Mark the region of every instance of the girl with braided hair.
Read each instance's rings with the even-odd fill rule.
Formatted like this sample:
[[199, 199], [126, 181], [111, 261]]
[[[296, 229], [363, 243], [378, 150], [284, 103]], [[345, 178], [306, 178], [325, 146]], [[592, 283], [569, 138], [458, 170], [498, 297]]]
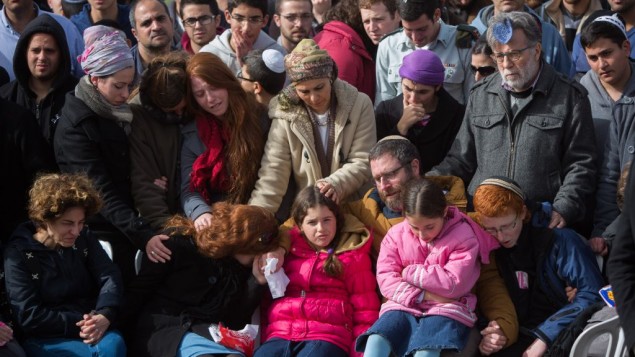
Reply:
[[284, 269], [290, 280], [284, 297], [277, 299], [266, 309], [263, 336], [264, 343], [256, 352], [255, 356], [303, 355], [300, 351], [309, 352], [313, 355], [334, 357], [354, 355], [354, 339], [371, 326], [378, 316], [379, 302], [369, 254], [373, 236], [364, 225], [352, 216], [340, 214], [339, 207], [314, 185], [301, 190], [293, 205], [292, 215], [295, 226], [289, 233], [291, 245], [284, 263]]

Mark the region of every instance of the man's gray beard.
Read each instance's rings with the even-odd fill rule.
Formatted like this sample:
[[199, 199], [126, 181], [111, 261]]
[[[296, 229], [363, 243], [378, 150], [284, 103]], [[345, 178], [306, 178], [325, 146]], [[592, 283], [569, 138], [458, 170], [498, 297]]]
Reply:
[[540, 61], [529, 61], [526, 65], [522, 70], [523, 78], [518, 80], [510, 81], [504, 78], [504, 74], [503, 76], [505, 83], [510, 86], [516, 91], [522, 91], [528, 89], [535, 80], [539, 70], [540, 66]]

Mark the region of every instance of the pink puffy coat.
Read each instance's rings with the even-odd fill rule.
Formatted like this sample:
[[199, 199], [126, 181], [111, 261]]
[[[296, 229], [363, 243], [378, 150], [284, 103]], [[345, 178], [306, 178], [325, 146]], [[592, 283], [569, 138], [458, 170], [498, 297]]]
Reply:
[[285, 259], [283, 267], [290, 280], [284, 297], [274, 300], [265, 313], [263, 341], [273, 338], [281, 338], [294, 341], [321, 340], [335, 344], [352, 355], [356, 355], [354, 348], [355, 339], [377, 320], [380, 302], [376, 292], [376, 281], [371, 269], [369, 254], [372, 243], [371, 233], [353, 216], [346, 215], [345, 224], [341, 234], [344, 235], [335, 251], [344, 268], [341, 277], [331, 277], [324, 272], [322, 267], [328, 255], [324, 250], [316, 252], [301, 235], [297, 227], [290, 231], [291, 249]]
[[[403, 310], [416, 316], [433, 315], [442, 315], [456, 320], [472, 328], [476, 318], [475, 312], [476, 296], [470, 292], [479, 277], [480, 271], [480, 263], [489, 263], [489, 251], [498, 247], [498, 242], [478, 225], [455, 207], [449, 207], [445, 223], [438, 237], [427, 244], [412, 233], [407, 221], [397, 224], [390, 229], [382, 242], [377, 263], [377, 278], [381, 292], [389, 300], [381, 306], [381, 313], [393, 310]], [[448, 303], [442, 303], [429, 300], [419, 301], [424, 290], [455, 301]]]

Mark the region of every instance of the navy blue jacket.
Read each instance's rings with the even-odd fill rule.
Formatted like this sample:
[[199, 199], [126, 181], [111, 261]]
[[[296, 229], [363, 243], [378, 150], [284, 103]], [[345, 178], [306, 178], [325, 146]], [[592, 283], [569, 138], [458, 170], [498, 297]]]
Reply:
[[[516, 308], [520, 326], [531, 330], [534, 335], [550, 345], [557, 337], [584, 309], [600, 300], [599, 290], [604, 284], [598, 265], [592, 252], [581, 236], [569, 228], [549, 230], [525, 225], [516, 246], [508, 249], [502, 247], [496, 251], [497, 264]], [[573, 301], [569, 304], [565, 291], [566, 286], [577, 288], [577, 292]], [[519, 275], [527, 277], [527, 287], [523, 289], [519, 279]]]
[[[27, 222], [17, 227], [4, 250], [4, 267], [8, 300], [12, 308], [15, 321], [22, 329], [26, 337], [53, 338], [79, 338], [79, 328], [75, 323], [83, 319], [83, 315], [94, 310], [106, 317], [113, 326], [117, 311], [123, 300], [123, 288], [120, 272], [107, 255], [96, 238], [92, 237], [85, 228], [82, 232], [73, 247], [54, 250], [48, 248], [33, 238], [35, 227], [33, 223]], [[35, 259], [37, 270], [27, 263], [26, 259]]]

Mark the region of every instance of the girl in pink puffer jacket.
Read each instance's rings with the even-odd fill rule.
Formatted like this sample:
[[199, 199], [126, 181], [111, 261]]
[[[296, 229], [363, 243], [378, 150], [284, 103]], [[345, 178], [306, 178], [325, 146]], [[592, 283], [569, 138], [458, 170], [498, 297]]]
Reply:
[[489, 252], [499, 245], [494, 239], [455, 207], [448, 207], [442, 189], [426, 179], [415, 179], [407, 184], [403, 192], [403, 209], [405, 220], [389, 230], [382, 242], [377, 263], [377, 278], [382, 295], [388, 300], [382, 306], [379, 320], [357, 341], [358, 351], [363, 351], [366, 357], [388, 357], [392, 352], [398, 356], [439, 356], [443, 349], [462, 350], [467, 342], [469, 332], [476, 319], [475, 310], [476, 298], [470, 291], [480, 275], [480, 262], [488, 262]]
[[283, 267], [290, 280], [284, 297], [272, 301], [264, 315], [263, 345], [256, 351], [255, 356], [295, 356], [299, 354], [315, 356], [344, 357], [356, 355], [354, 344], [355, 338], [368, 329], [377, 319], [380, 305], [376, 290], [376, 280], [371, 268], [369, 253], [372, 243], [372, 235], [354, 216], [340, 216], [338, 207], [333, 201], [321, 194], [317, 187], [307, 187], [299, 193], [293, 205], [292, 216], [297, 225], [290, 231], [291, 247], [285, 259]]

